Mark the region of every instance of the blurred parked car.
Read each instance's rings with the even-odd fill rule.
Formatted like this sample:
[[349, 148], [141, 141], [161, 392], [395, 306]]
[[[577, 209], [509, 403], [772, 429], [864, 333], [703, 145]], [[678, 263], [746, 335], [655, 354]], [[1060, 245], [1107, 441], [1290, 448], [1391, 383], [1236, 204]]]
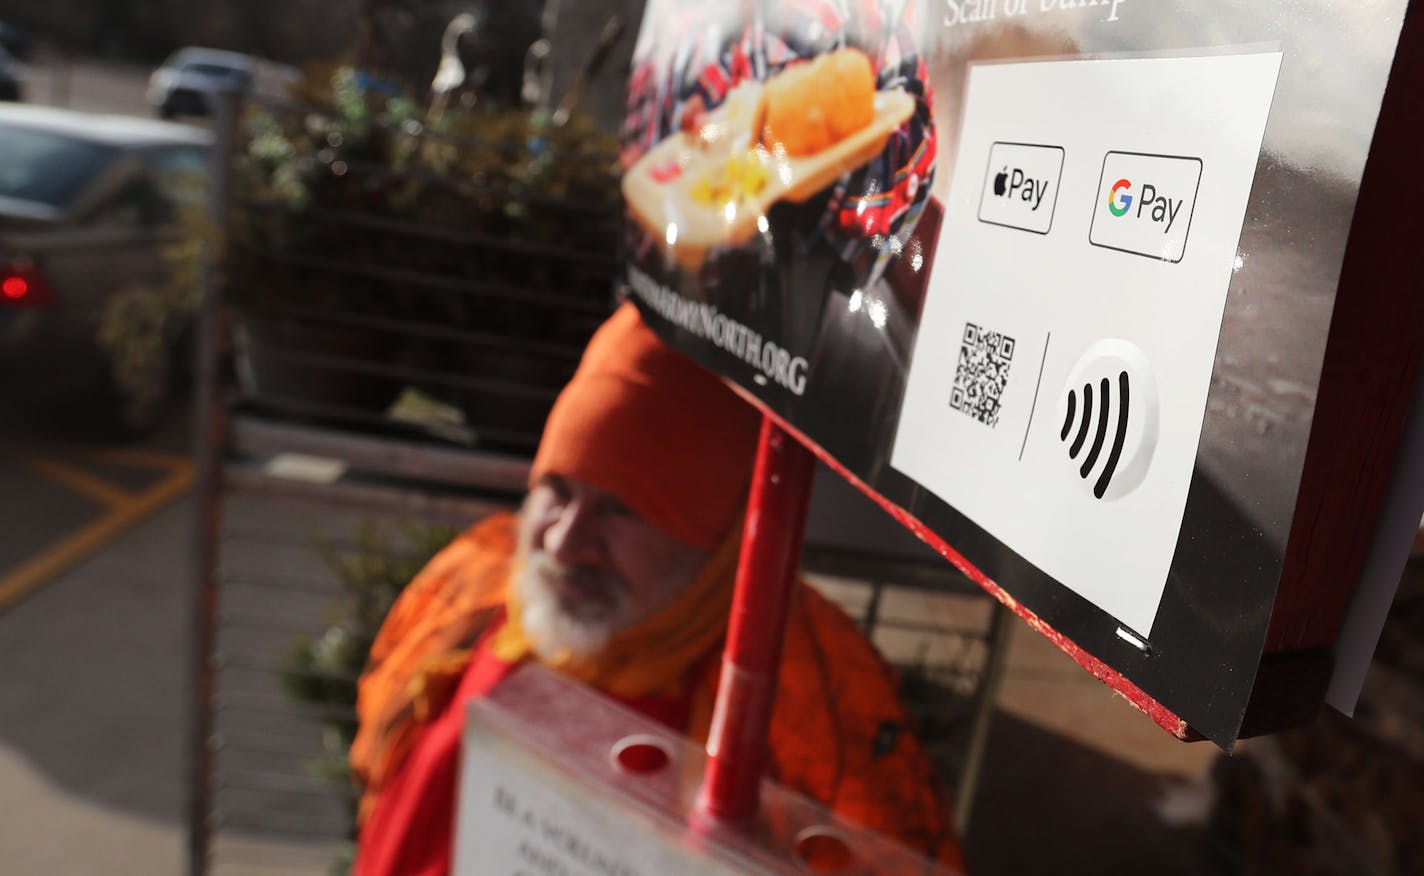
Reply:
[[99, 321], [107, 303], [116, 295], [144, 284], [163, 284], [166, 275], [162, 247], [179, 239], [178, 213], [183, 204], [202, 199], [212, 136], [206, 132], [171, 123], [22, 105], [0, 105], [0, 254], [0, 388], [22, 400], [94, 399], [98, 404], [93, 413], [119, 433], [138, 434], [159, 424], [172, 401], [176, 378], [185, 364], [175, 356], [156, 356], [137, 373], [121, 378], [99, 342]]
[[146, 98], [158, 115], [164, 118], [172, 118], [182, 115], [208, 115], [213, 111], [215, 95], [225, 90], [244, 91], [253, 79], [253, 65], [251, 59], [240, 53], [200, 48], [184, 48], [173, 55], [151, 74]]
[[0, 44], [0, 101], [20, 101], [23, 97], [22, 84], [26, 70], [25, 66]]
[[147, 96], [148, 103], [161, 118], [211, 115], [214, 111], [217, 95], [224, 91], [242, 91], [279, 98], [286, 96], [286, 88], [300, 77], [295, 69], [241, 53], [203, 48], [190, 47], [179, 50], [150, 75]]
[[28, 33], [13, 25], [0, 21], [0, 49], [4, 49], [14, 58], [22, 62], [29, 62], [32, 43]]

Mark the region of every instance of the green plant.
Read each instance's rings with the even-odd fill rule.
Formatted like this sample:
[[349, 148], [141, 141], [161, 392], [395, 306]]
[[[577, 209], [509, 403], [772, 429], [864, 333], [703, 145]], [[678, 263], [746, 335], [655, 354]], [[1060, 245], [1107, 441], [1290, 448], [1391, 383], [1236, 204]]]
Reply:
[[322, 755], [306, 764], [308, 776], [347, 795], [354, 829], [354, 788], [345, 756], [355, 735], [357, 682], [382, 621], [403, 589], [427, 562], [458, 533], [453, 527], [402, 522], [384, 525], [367, 520], [357, 528], [353, 545], [343, 550], [329, 542], [317, 542], [325, 564], [336, 575], [341, 590], [331, 605], [326, 629], [316, 636], [300, 636], [281, 658], [279, 680], [286, 695], [301, 706], [310, 708], [322, 718]]
[[176, 343], [189, 329], [202, 300], [204, 265], [209, 248], [220, 246], [219, 234], [207, 215], [200, 193], [205, 189], [200, 179], [180, 181], [184, 196], [178, 199], [175, 225], [180, 232], [175, 240], [161, 247], [159, 253], [163, 271], [161, 281], [129, 286], [106, 299], [98, 318], [98, 339], [100, 348], [108, 358], [113, 379], [117, 387], [133, 387], [154, 374], [167, 375], [167, 360], [172, 354]]
[[[526, 277], [529, 260], [519, 244], [539, 243], [605, 255], [611, 252], [621, 228], [617, 142], [578, 114], [558, 125], [545, 109], [468, 109], [457, 105], [434, 114], [409, 101], [363, 91], [351, 68], [338, 68], [326, 75], [313, 75], [299, 88], [300, 103], [284, 107], [253, 106], [244, 116], [236, 159], [234, 190], [241, 205], [234, 296], [239, 303], [290, 295], [313, 297], [309, 274], [290, 284], [251, 253], [298, 252], [306, 256], [331, 255], [388, 268], [438, 271], [452, 275]], [[407, 223], [408, 231], [387, 224], [372, 228], [373, 218]], [[423, 235], [415, 226], [457, 232]], [[479, 243], [458, 241], [459, 235], [480, 237]], [[366, 304], [409, 298], [389, 295]], [[352, 300], [348, 282], [343, 301]], [[589, 222], [590, 214], [607, 221]]]
[[577, 114], [558, 124], [547, 110], [452, 106], [438, 111], [364, 90], [350, 68], [310, 74], [289, 106], [251, 106], [244, 116], [235, 156], [226, 289], [241, 326], [256, 340], [240, 354], [258, 358], [264, 349], [286, 352], [287, 372], [249, 394], [386, 414], [407, 387], [464, 415], [474, 443], [504, 441], [504, 449], [528, 450], [577, 356], [609, 306], [620, 261], [616, 258], [623, 229], [616, 140]]

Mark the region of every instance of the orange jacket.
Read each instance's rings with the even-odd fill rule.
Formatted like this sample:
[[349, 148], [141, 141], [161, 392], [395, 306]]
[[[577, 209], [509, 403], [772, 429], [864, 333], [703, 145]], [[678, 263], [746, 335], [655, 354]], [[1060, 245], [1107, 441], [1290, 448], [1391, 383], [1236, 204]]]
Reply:
[[[450, 705], [465, 696], [476, 696], [500, 680], [511, 667], [499, 661], [490, 645], [503, 621], [503, 595], [514, 548], [515, 517], [503, 514], [479, 523], [434, 559], [397, 602], [372, 648], [372, 660], [361, 682], [358, 709], [362, 723], [351, 753], [353, 770], [366, 788], [357, 876], [448, 873], [460, 710]], [[898, 700], [894, 674], [843, 612], [803, 583], [793, 599], [769, 741], [769, 772], [778, 782], [826, 804], [838, 814], [896, 839], [943, 863], [963, 869], [948, 808]], [[706, 737], [720, 666], [718, 646], [694, 663], [678, 696], [620, 697], [622, 701], [703, 741]]]

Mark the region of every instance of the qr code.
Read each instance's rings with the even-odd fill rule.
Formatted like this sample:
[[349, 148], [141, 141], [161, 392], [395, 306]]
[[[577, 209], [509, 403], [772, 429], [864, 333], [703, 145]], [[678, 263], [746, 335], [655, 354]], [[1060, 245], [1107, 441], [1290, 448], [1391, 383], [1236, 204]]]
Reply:
[[990, 331], [972, 323], [966, 323], [950, 400], [951, 407], [991, 427], [995, 427], [999, 419], [1001, 398], [1007, 383], [1016, 345], [1013, 338], [999, 332]]

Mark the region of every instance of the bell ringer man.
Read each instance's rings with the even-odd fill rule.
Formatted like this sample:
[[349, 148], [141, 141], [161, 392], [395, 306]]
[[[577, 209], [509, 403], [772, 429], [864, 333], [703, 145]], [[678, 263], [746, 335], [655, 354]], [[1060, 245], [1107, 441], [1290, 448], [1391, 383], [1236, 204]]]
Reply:
[[[537, 661], [701, 742], [707, 739], [761, 415], [709, 372], [660, 342], [627, 303], [593, 337], [574, 376], [552, 409], [532, 466], [529, 493], [519, 513], [488, 517], [455, 539], [418, 574], [394, 605], [375, 641], [359, 689], [359, 730], [349, 757], [362, 789], [356, 876], [442, 876], [450, 871], [464, 700], [486, 694], [523, 661]], [[901, 841], [949, 865], [962, 867], [947, 808], [897, 698], [893, 674], [847, 616], [802, 582], [793, 600], [769, 742], [771, 778], [830, 806], [836, 813]]]

